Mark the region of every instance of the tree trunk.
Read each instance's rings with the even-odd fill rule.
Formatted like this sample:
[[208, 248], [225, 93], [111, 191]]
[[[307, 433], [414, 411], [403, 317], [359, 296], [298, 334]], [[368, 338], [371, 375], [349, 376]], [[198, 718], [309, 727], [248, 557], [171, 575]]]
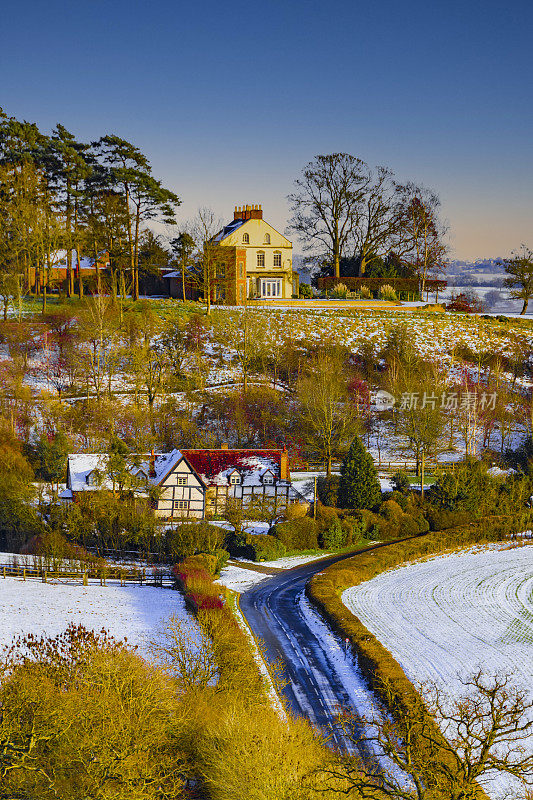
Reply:
[[182, 289], [183, 301], [185, 302], [186, 298], [185, 277], [185, 259], [184, 257], [182, 264]]
[[139, 299], [139, 289], [138, 266], [139, 230], [140, 232], [140, 205], [137, 208], [135, 223], [134, 252], [134, 271], [133, 275], [132, 298], [135, 302]]
[[339, 254], [335, 252], [334, 257], [334, 274], [336, 278], [340, 278], [340, 263]]
[[524, 299], [522, 310], [520, 311], [520, 315], [524, 315], [527, 309], [529, 300], [529, 296]]

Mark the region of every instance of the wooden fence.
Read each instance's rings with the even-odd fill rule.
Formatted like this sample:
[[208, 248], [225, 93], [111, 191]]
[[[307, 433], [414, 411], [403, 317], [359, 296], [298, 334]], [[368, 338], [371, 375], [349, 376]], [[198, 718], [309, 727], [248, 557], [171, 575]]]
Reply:
[[79, 580], [84, 585], [89, 585], [89, 579], [99, 581], [100, 586], [105, 586], [107, 580], [115, 580], [120, 582], [120, 586], [124, 586], [128, 583], [133, 584], [157, 586], [163, 587], [163, 581], [174, 581], [171, 572], [157, 569], [147, 573], [146, 568], [125, 570], [121, 568], [102, 567], [83, 569], [61, 570], [48, 569], [36, 566], [28, 566], [11, 564], [0, 566], [0, 574], [1, 578], [16, 577], [24, 580], [31, 579], [39, 579], [44, 583], [53, 580]]

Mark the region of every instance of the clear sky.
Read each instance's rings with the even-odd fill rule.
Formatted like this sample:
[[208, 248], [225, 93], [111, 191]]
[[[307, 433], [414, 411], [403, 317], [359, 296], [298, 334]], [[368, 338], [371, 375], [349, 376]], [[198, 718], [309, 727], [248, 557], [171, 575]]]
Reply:
[[193, 216], [199, 205], [210, 206], [223, 217], [231, 218], [234, 204], [262, 203], [267, 219], [283, 231], [287, 217], [286, 196], [302, 167], [317, 154], [346, 151], [371, 163], [388, 165], [401, 180], [411, 179], [434, 189], [442, 198], [444, 214], [451, 226], [453, 254], [459, 258], [500, 256], [526, 241], [533, 248], [533, 2], [529, 0], [402, 0], [336, 0], [265, 0], [258, 2], [111, 0], [2, 0], [0, 14], [0, 104], [9, 115], [34, 121], [47, 132], [59, 121], [85, 141], [113, 132], [137, 144], [151, 159], [155, 174], [182, 197], [181, 220]]

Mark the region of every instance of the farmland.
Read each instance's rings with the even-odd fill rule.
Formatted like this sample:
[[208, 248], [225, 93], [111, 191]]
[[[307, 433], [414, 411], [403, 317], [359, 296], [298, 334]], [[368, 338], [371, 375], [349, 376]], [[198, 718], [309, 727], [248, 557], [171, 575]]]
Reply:
[[[533, 546], [479, 548], [437, 557], [391, 570], [344, 592], [342, 598], [346, 605], [380, 641], [400, 664], [410, 679], [416, 683], [434, 682], [451, 698], [459, 696], [463, 688], [460, 682], [481, 667], [489, 674], [510, 673], [517, 685], [530, 691], [533, 681]], [[503, 784], [489, 790], [496, 798]]]

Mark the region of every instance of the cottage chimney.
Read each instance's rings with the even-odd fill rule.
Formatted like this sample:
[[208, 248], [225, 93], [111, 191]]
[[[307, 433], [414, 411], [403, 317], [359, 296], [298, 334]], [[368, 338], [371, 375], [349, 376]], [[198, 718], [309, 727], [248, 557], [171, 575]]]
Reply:
[[153, 448], [152, 448], [150, 456], [149, 465], [149, 477], [151, 478], [155, 478], [156, 476], [155, 465], [155, 456]]
[[290, 481], [290, 475], [289, 466], [288, 453], [286, 447], [284, 447], [280, 458], [280, 479]]
[[228, 443], [222, 443], [220, 447], [221, 450], [228, 450], [229, 448], [229, 447]]

